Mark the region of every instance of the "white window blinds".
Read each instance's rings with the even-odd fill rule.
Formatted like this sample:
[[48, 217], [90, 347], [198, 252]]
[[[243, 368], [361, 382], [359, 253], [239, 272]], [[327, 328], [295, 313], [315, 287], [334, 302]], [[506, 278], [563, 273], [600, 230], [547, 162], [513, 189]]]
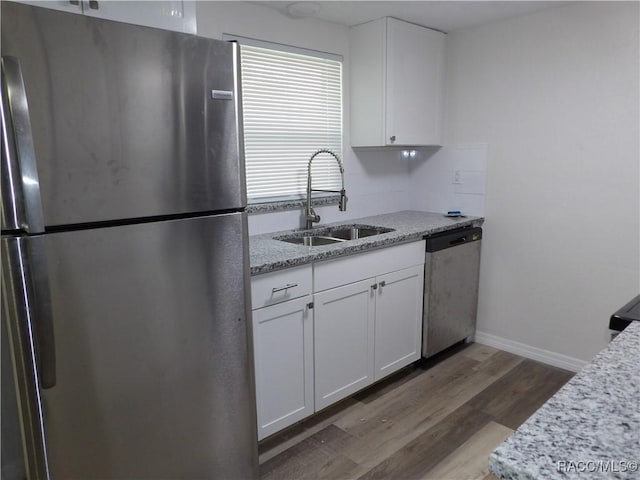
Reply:
[[[308, 160], [315, 151], [321, 148], [332, 150], [342, 159], [342, 63], [340, 57], [327, 58], [318, 53], [304, 54], [297, 51], [287, 51], [246, 44], [241, 39], [241, 73], [247, 189], [249, 200], [253, 202], [276, 198], [299, 196], [306, 192], [307, 170]], [[321, 154], [312, 162], [313, 189], [340, 190], [340, 172], [334, 159], [327, 154]]]

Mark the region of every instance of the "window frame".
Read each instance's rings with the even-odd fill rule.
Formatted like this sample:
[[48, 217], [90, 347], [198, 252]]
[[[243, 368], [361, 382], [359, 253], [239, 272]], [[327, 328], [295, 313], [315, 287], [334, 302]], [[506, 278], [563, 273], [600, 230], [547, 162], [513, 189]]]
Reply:
[[[342, 55], [304, 48], [225, 33], [222, 40], [238, 42], [241, 51], [243, 45], [261, 48], [282, 52], [329, 60], [340, 63], [340, 86], [339, 101], [340, 113], [339, 117], [340, 149], [332, 149], [344, 163], [344, 138], [345, 88], [344, 59]], [[248, 184], [246, 182], [248, 206], [257, 212], [262, 210], [259, 205], [269, 204], [267, 211], [273, 210], [286, 209], [297, 208], [306, 197], [306, 181], [303, 189], [299, 188], [297, 193], [289, 194], [283, 193], [278, 195], [251, 197]], [[333, 204], [339, 202], [339, 195], [331, 193], [313, 192], [311, 197], [317, 201], [321, 199], [323, 204]], [[307, 161], [316, 150], [325, 147], [325, 145], [317, 145], [316, 149], [310, 149], [308, 158], [300, 159], [306, 168]], [[240, 74], [242, 89], [242, 70]], [[314, 161], [314, 167], [320, 158]], [[247, 142], [243, 137], [244, 146]], [[328, 160], [335, 165], [334, 160]], [[245, 121], [243, 117], [243, 129]], [[247, 155], [245, 151], [245, 163]], [[336, 189], [341, 188], [336, 185]]]

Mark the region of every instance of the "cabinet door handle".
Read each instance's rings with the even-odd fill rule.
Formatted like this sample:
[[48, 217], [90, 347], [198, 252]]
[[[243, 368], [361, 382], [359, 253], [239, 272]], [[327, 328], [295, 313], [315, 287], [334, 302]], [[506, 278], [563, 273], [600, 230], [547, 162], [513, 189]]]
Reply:
[[390, 142], [392, 143], [396, 141], [396, 137], [397, 136], [393, 135], [391, 136], [390, 137]]
[[80, 4], [80, 1], [78, 0], [71, 0], [68, 2], [72, 5], [75, 5], [76, 6]]
[[386, 285], [386, 281], [381, 281], [379, 284], [380, 288], [384, 287]]
[[299, 285], [296, 283], [292, 284], [288, 284], [284, 286], [280, 287], [276, 287], [272, 288], [272, 293], [276, 293], [281, 291], [285, 291], [291, 288], [297, 287]]
[[377, 290], [378, 286], [377, 284], [373, 284], [372, 286], [371, 284], [371, 290], [373, 291]]
[[98, 10], [99, 8], [99, 2], [96, 0], [90, 0], [89, 2], [89, 6], [91, 9]]

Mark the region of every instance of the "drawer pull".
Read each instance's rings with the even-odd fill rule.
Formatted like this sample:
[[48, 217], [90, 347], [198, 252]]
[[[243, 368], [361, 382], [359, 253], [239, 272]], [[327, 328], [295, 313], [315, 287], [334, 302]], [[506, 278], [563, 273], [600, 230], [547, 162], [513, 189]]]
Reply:
[[285, 291], [291, 288], [297, 287], [299, 285], [296, 283], [292, 284], [288, 284], [282, 287], [274, 288], [272, 288], [272, 293], [276, 293], [278, 292]]
[[380, 288], [385, 287], [386, 285], [386, 281], [381, 281], [379, 284]]

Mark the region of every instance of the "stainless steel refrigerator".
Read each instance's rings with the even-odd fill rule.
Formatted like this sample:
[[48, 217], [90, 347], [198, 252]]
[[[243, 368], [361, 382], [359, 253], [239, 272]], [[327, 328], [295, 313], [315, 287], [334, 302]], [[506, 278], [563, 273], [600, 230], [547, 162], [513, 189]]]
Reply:
[[[256, 477], [257, 455], [254, 396], [250, 354], [247, 230], [237, 46], [233, 44], [184, 34], [97, 19], [3, 1], [1, 5], [2, 95], [2, 268], [3, 374], [2, 383], [3, 479], [26, 476], [31, 479], [247, 479]], [[16, 449], [24, 460], [22, 468], [12, 463]]]

